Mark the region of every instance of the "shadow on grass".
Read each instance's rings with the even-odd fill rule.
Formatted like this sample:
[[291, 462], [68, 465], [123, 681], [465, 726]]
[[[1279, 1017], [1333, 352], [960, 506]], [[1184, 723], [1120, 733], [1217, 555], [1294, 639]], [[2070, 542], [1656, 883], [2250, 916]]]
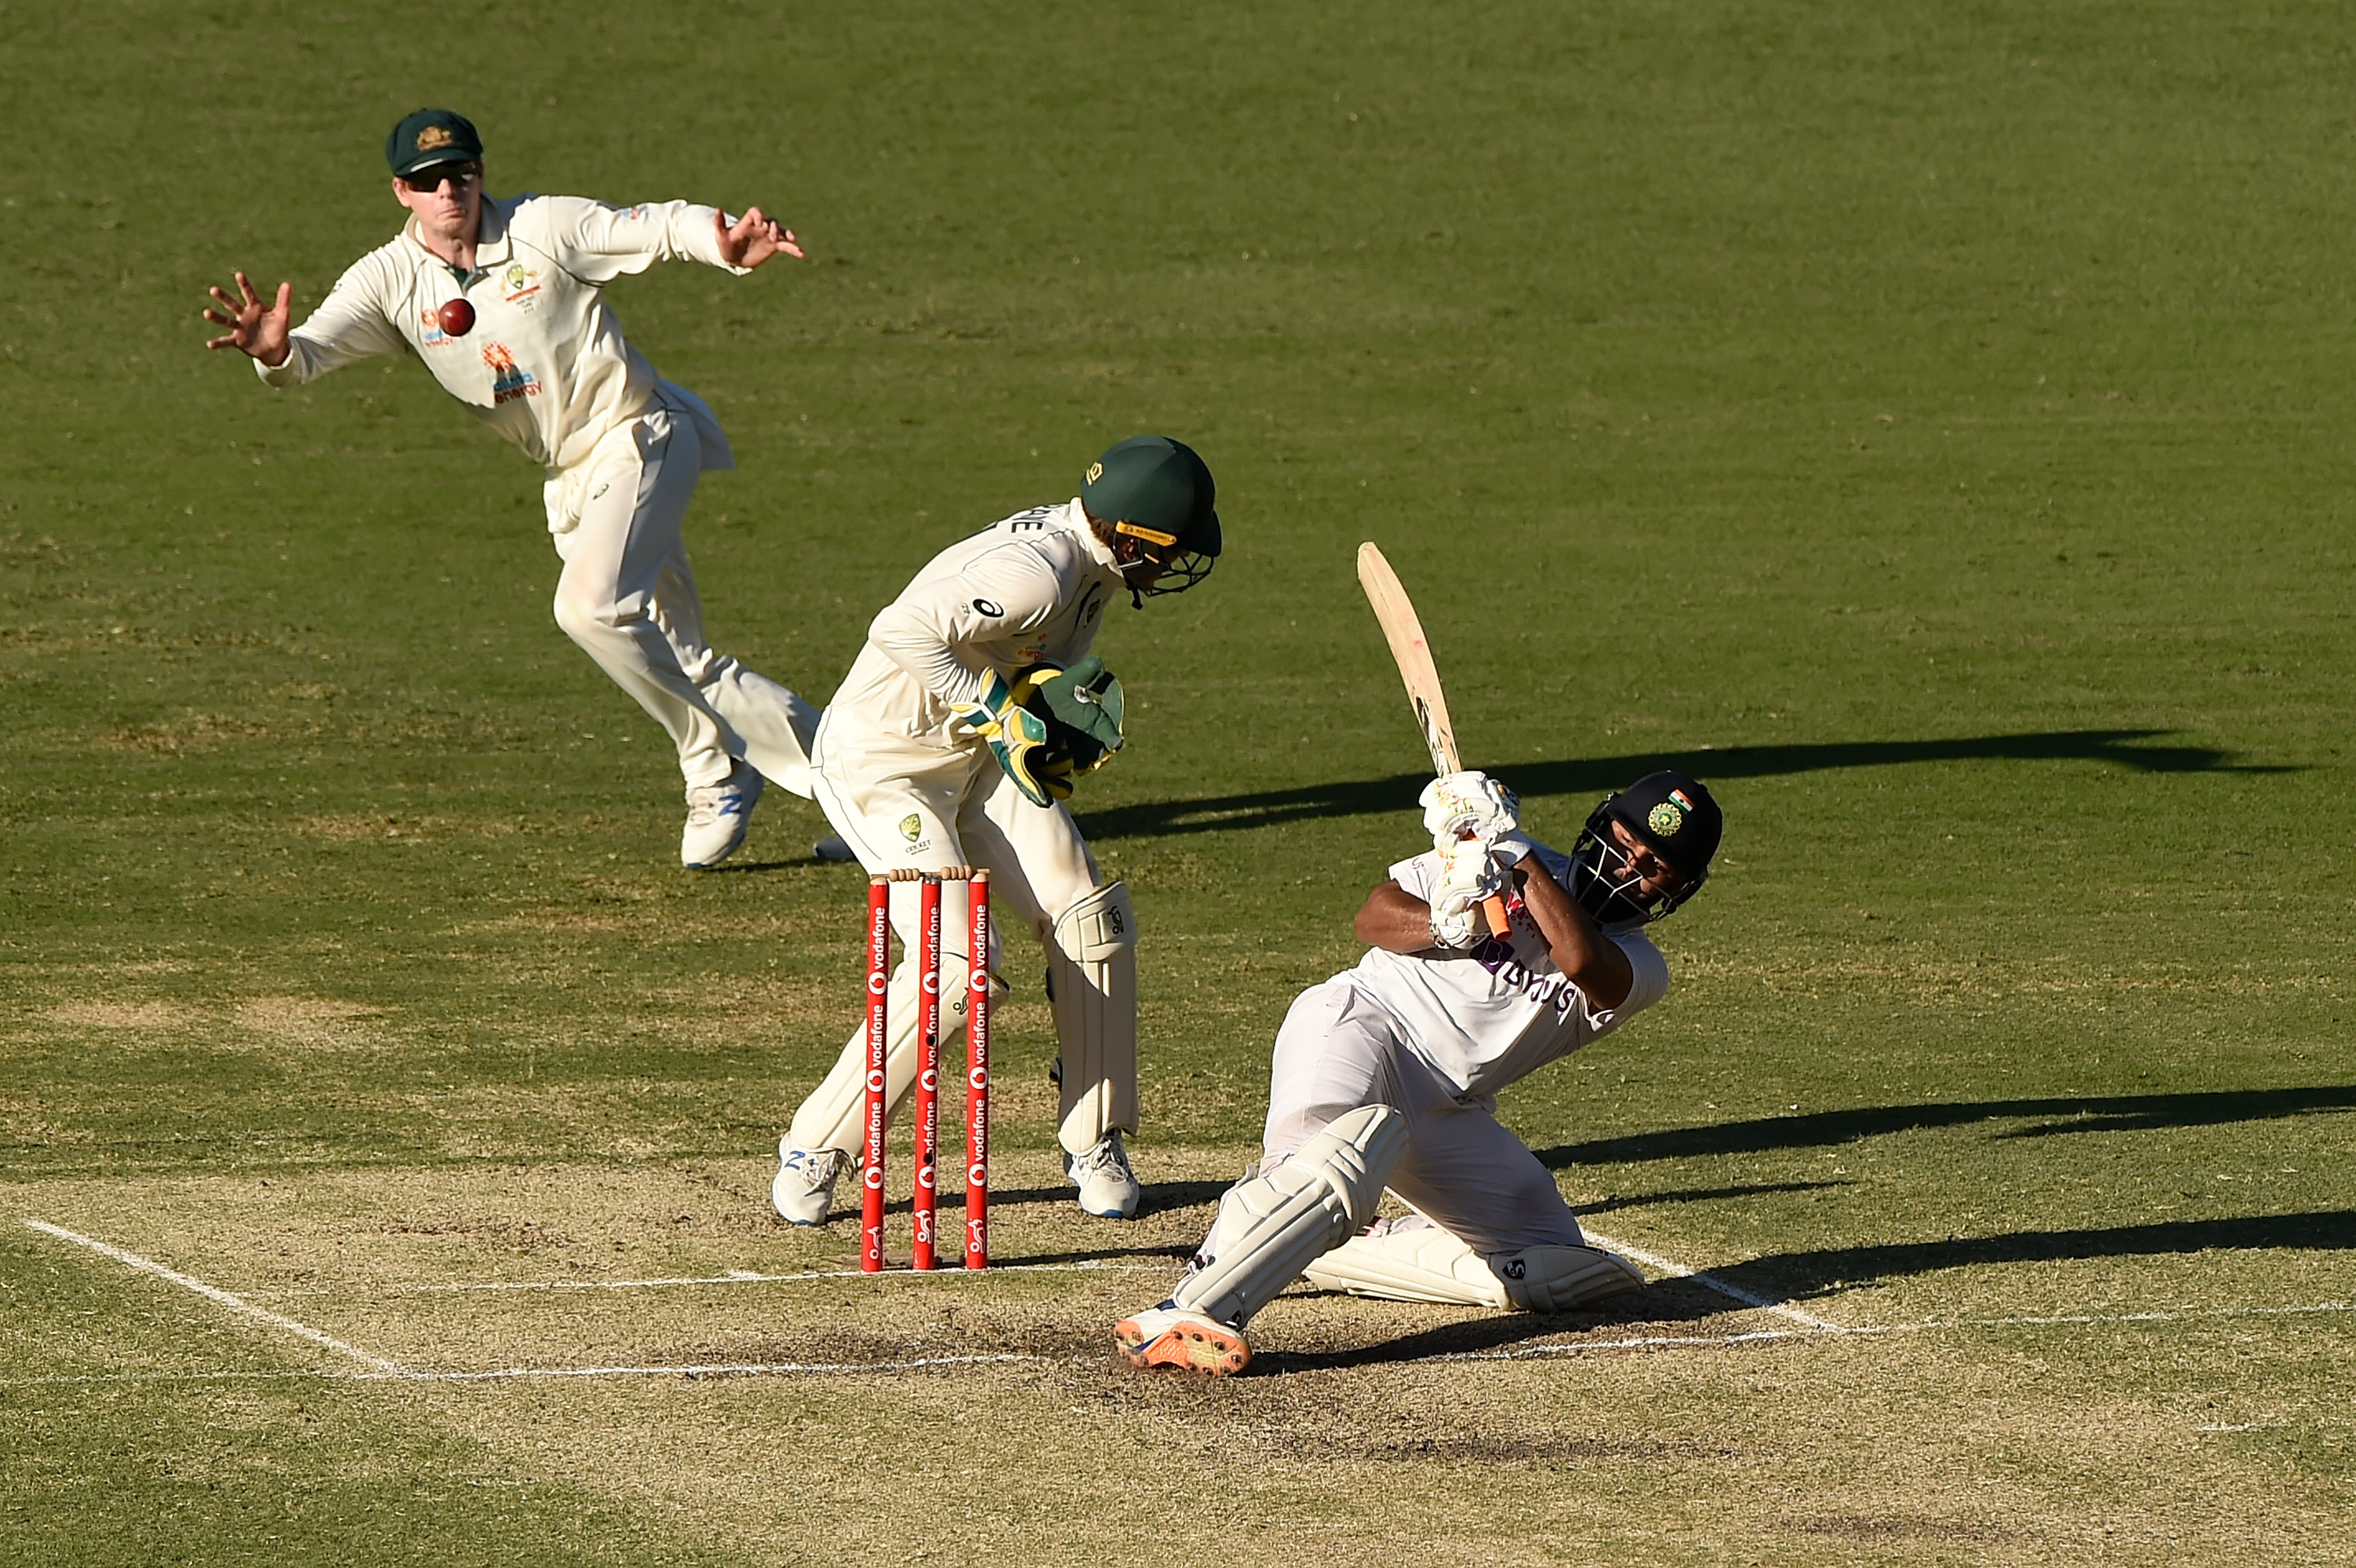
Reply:
[[2002, 1137], [2044, 1136], [2068, 1133], [2129, 1131], [2271, 1120], [2303, 1115], [2356, 1110], [2356, 1085], [2321, 1085], [2147, 1095], [2062, 1097], [1869, 1107], [1762, 1118], [1553, 1146], [1535, 1152], [1549, 1168], [1831, 1146], [1893, 1133], [1962, 1125], [2001, 1119], [2045, 1118], [2041, 1125], [2000, 1132]]
[[[1708, 782], [1837, 769], [1971, 760], [2104, 762], [2145, 773], [2266, 773], [2299, 771], [2293, 767], [2236, 763], [2231, 752], [2205, 746], [2140, 744], [2174, 733], [2165, 730], [2112, 730], [2040, 732], [1944, 740], [1744, 746], [1706, 751], [1645, 753], [1500, 766], [1495, 773], [1526, 798], [1605, 793], [1658, 768], [1678, 768]], [[1299, 820], [1409, 810], [1430, 774], [1417, 773], [1246, 795], [1133, 805], [1076, 814], [1077, 824], [1091, 841], [1264, 827]]]
[[1772, 1301], [1820, 1296], [1839, 1287], [1964, 1266], [2190, 1253], [2213, 1250], [2356, 1250], [2356, 1210], [2337, 1210], [2003, 1234], [1772, 1254], [1708, 1271], [1713, 1277]]
[[1815, 1180], [1734, 1185], [1713, 1188], [1683, 1189], [1636, 1194], [1615, 1194], [1593, 1204], [1577, 1203], [1570, 1205], [1574, 1212], [1586, 1217], [1634, 1208], [1644, 1208], [1676, 1203], [1716, 1200], [1768, 1194], [1812, 1191], [1852, 1186], [1849, 1180]]

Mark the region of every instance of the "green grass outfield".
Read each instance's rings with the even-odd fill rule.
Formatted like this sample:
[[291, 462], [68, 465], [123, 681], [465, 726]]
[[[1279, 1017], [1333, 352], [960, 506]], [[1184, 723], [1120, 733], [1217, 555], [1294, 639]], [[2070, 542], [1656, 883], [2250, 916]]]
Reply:
[[[0, 13], [15, 151], [0, 176], [0, 1558], [25, 1563], [1090, 1562], [1734, 1563], [2345, 1562], [2356, 1490], [2351, 794], [2356, 25], [2343, 6], [2279, 4], [1117, 5], [431, 9], [98, 4]], [[200, 343], [206, 283], [292, 278], [300, 311], [394, 227], [380, 139], [421, 101], [460, 106], [484, 128], [495, 187], [774, 205], [812, 252], [744, 280], [680, 266], [615, 287], [632, 341], [721, 413], [741, 468], [705, 479], [689, 528], [715, 642], [815, 698], [830, 692], [873, 613], [934, 549], [1020, 506], [1067, 497], [1094, 452], [1141, 428], [1193, 441], [1217, 471], [1230, 549], [1205, 586], [1112, 618], [1098, 645], [1131, 691], [1133, 743], [1075, 805], [1141, 912], [1149, 1213], [1132, 1229], [1080, 1222], [1055, 1171], [1035, 950], [1012, 945], [1000, 1138], [1003, 1275], [841, 1281], [853, 1226], [790, 1233], [767, 1217], [768, 1146], [855, 1019], [858, 878], [808, 860], [817, 812], [774, 794], [726, 872], [677, 871], [678, 778], [660, 736], [554, 627], [537, 474], [402, 362], [274, 395]], [[1664, 930], [1676, 987], [1656, 1014], [1511, 1092], [1503, 1106], [1601, 1233], [1770, 1305], [1667, 1277], [1611, 1314], [1541, 1319], [1289, 1296], [1255, 1325], [1263, 1374], [1213, 1386], [1130, 1376], [1107, 1353], [1111, 1319], [1154, 1296], [1255, 1140], [1272, 1029], [1296, 990], [1353, 960], [1347, 917], [1389, 860], [1413, 850], [1419, 749], [1351, 564], [1376, 539], [1424, 609], [1468, 758], [1520, 785], [1535, 828], [1565, 839], [1601, 790], [1672, 758], [1717, 789], [1730, 824], [1712, 886]], [[262, 1319], [27, 1221], [108, 1244], [275, 1315]]]

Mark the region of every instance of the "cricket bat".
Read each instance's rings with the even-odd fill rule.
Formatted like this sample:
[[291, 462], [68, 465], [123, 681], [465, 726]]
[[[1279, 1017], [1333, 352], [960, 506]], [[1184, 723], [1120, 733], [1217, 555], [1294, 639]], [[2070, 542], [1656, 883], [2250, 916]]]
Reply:
[[[1437, 667], [1417, 612], [1397, 575], [1377, 546], [1371, 541], [1361, 544], [1357, 555], [1357, 577], [1394, 656], [1436, 776], [1463, 771]], [[1492, 895], [1483, 906], [1492, 933], [1502, 937], [1510, 927], [1503, 896]]]

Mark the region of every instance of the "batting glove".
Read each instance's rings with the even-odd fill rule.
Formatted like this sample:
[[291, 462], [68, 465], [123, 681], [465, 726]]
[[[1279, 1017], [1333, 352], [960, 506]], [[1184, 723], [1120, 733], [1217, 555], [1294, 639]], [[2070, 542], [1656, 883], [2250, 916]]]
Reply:
[[1480, 908], [1486, 899], [1503, 891], [1509, 881], [1506, 871], [1498, 866], [1487, 845], [1476, 839], [1454, 840], [1440, 850], [1440, 869], [1430, 902], [1432, 945], [1451, 951], [1468, 951], [1489, 933]]
[[1435, 848], [1444, 853], [1451, 843], [1469, 838], [1490, 844], [1518, 827], [1518, 799], [1515, 793], [1499, 782], [1478, 771], [1467, 771], [1436, 777], [1419, 795], [1426, 829], [1432, 835]]

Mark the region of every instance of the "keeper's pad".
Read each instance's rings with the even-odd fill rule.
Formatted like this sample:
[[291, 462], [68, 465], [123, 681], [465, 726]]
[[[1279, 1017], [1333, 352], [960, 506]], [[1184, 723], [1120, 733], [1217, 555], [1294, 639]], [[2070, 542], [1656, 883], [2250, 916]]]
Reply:
[[1138, 1124], [1137, 1096], [1135, 919], [1125, 883], [1117, 881], [1081, 897], [1056, 919], [1050, 950], [1048, 986], [1061, 1054], [1061, 1146], [1074, 1156], [1088, 1152], [1113, 1130], [1135, 1131]]
[[1408, 1148], [1408, 1123], [1400, 1113], [1383, 1104], [1351, 1110], [1307, 1140], [1288, 1158], [1268, 1173], [1238, 1183], [1223, 1197], [1216, 1221], [1193, 1268], [1172, 1294], [1173, 1304], [1240, 1328], [1312, 1263], [1365, 1223], [1379, 1202], [1385, 1182]]
[[1632, 1264], [1610, 1253], [1585, 1246], [1541, 1245], [1484, 1258], [1447, 1230], [1435, 1224], [1410, 1223], [1353, 1238], [1305, 1269], [1306, 1281], [1320, 1288], [1387, 1300], [1466, 1305], [1547, 1313], [1569, 1311], [1643, 1286], [1644, 1275]]

